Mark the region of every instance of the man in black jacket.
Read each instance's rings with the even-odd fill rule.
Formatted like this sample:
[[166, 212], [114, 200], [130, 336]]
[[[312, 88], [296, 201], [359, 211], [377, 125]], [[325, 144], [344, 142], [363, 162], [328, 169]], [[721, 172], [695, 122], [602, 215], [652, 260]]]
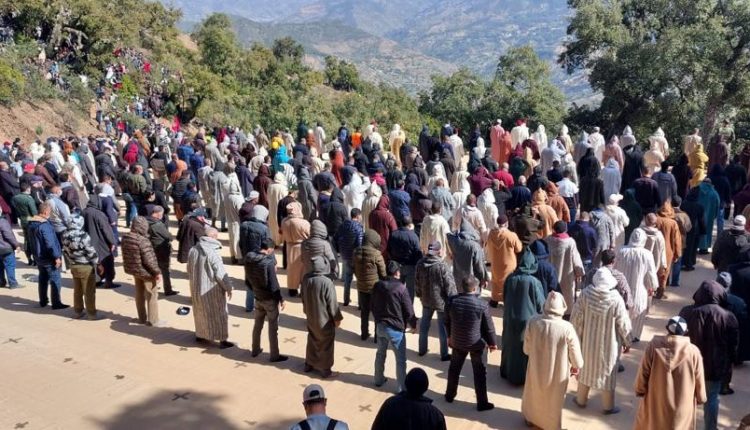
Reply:
[[255, 321], [252, 336], [252, 346], [251, 353], [252, 357], [257, 357], [262, 351], [260, 344], [260, 338], [265, 320], [269, 322], [270, 362], [282, 362], [288, 360], [287, 356], [279, 355], [278, 338], [278, 325], [279, 313], [285, 306], [281, 293], [276, 273], [276, 260], [274, 254], [275, 243], [269, 237], [261, 243], [259, 251], [252, 251], [245, 255], [245, 281], [248, 288], [247, 294], [254, 297]]
[[406, 340], [405, 331], [407, 324], [411, 327], [412, 333], [416, 332], [416, 319], [408, 293], [404, 285], [400, 280], [400, 265], [394, 261], [390, 261], [387, 265], [386, 270], [387, 278], [376, 283], [372, 292], [371, 305], [374, 318], [376, 323], [377, 351], [375, 361], [374, 381], [376, 386], [380, 387], [387, 381], [383, 374], [386, 355], [389, 345], [394, 349], [396, 360], [396, 368], [399, 393], [405, 389], [406, 369]]
[[473, 277], [467, 277], [463, 283], [463, 292], [449, 300], [445, 318], [449, 346], [453, 349], [448, 374], [448, 381], [445, 396], [447, 402], [453, 402], [457, 392], [458, 382], [462, 367], [467, 355], [471, 356], [474, 378], [475, 391], [477, 398], [477, 411], [483, 411], [493, 409], [494, 405], [488, 401], [486, 382], [486, 368], [483, 362], [483, 355], [486, 347], [491, 352], [497, 350], [494, 324], [491, 317], [487, 303], [477, 295], [478, 280]]
[[111, 225], [107, 216], [102, 210], [102, 205], [100, 196], [96, 194], [91, 194], [87, 207], [83, 210], [82, 214], [85, 222], [84, 229], [89, 233], [92, 244], [97, 252], [99, 260], [98, 263], [102, 269], [101, 275], [103, 280], [97, 285], [104, 285], [105, 288], [118, 288], [120, 285], [113, 282], [115, 275], [114, 252], [117, 246], [116, 240]]
[[429, 385], [429, 379], [422, 368], [414, 368], [406, 375], [406, 390], [386, 400], [381, 407], [376, 416], [372, 426], [372, 430], [390, 430], [394, 429], [411, 430], [429, 429], [434, 430], [443, 430], [447, 429], [444, 416], [440, 410], [432, 404], [432, 400], [423, 396]]
[[401, 281], [405, 283], [410, 299], [413, 305], [415, 293], [415, 271], [416, 265], [423, 256], [421, 251], [419, 238], [414, 231], [411, 216], [405, 216], [397, 221], [399, 226], [398, 229], [390, 234], [387, 246], [388, 255], [391, 260], [400, 264]]
[[164, 216], [164, 208], [157, 205], [152, 205], [147, 220], [149, 224], [149, 237], [154, 249], [162, 276], [165, 296], [172, 296], [180, 293], [172, 289], [170, 270], [170, 264], [173, 238], [167, 227], [162, 220]]

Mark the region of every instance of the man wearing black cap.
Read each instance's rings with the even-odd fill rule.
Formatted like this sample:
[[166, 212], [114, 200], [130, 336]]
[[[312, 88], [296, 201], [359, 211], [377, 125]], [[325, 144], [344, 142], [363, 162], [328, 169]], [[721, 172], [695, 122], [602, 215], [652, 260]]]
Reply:
[[444, 416], [440, 410], [432, 404], [432, 400], [423, 396], [429, 385], [429, 381], [425, 372], [420, 368], [414, 368], [406, 376], [406, 387], [405, 391], [389, 398], [383, 404], [378, 412], [372, 426], [372, 430], [391, 430], [395, 429], [408, 430], [420, 430], [424, 429], [441, 430], [447, 429]]
[[495, 330], [487, 302], [481, 299], [477, 293], [479, 282], [475, 277], [467, 277], [462, 284], [463, 292], [453, 298], [449, 302], [446, 313], [446, 327], [449, 344], [453, 350], [448, 375], [448, 381], [445, 396], [447, 402], [453, 402], [457, 392], [459, 378], [466, 356], [470, 354], [473, 370], [475, 391], [477, 398], [477, 411], [483, 411], [493, 409], [494, 405], [487, 400], [486, 369], [483, 359], [485, 349], [492, 351], [497, 350]]
[[396, 360], [396, 369], [399, 392], [405, 388], [406, 368], [406, 343], [405, 330], [407, 325], [411, 326], [412, 332], [416, 332], [416, 320], [409, 295], [404, 284], [400, 280], [400, 265], [394, 261], [390, 261], [386, 268], [387, 278], [376, 283], [372, 291], [371, 306], [376, 325], [377, 349], [375, 361], [375, 386], [381, 386], [387, 381], [383, 375], [386, 353], [389, 345], [394, 349]]

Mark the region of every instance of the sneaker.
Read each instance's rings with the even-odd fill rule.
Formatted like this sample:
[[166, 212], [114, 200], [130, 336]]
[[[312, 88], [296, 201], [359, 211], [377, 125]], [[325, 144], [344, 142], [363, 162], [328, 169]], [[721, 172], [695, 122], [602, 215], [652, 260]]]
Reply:
[[440, 358], [441, 361], [444, 362], [451, 361], [452, 357], [452, 355], [451, 354], [447, 354], [447, 355]]
[[71, 306], [64, 304], [61, 304], [57, 305], [53, 305], [52, 308], [54, 310], [63, 310], [68, 308]]
[[298, 290], [294, 289], [289, 289], [288, 292], [289, 297], [297, 297], [299, 293]]
[[477, 405], [477, 411], [481, 412], [494, 409], [494, 404], [489, 402], [486, 403]]
[[172, 291], [166, 292], [164, 293], [165, 297], [174, 296], [179, 294], [179, 291], [173, 290]]
[[261, 348], [259, 349], [251, 352], [251, 357], [256, 357], [262, 353], [263, 351], [263, 349]]
[[616, 406], [611, 409], [603, 411], [603, 414], [606, 415], [612, 415], [617, 414], [620, 412], [620, 408]]
[[363, 335], [362, 333], [360, 337], [362, 341], [365, 341], [369, 339], [370, 335], [369, 333], [364, 333]]
[[493, 308], [497, 308], [499, 307], [499, 303], [498, 301], [490, 300], [489, 305], [489, 306]]
[[289, 357], [284, 355], [279, 355], [278, 357], [270, 359], [269, 361], [273, 363], [288, 361]]
[[735, 391], [731, 388], [728, 386], [724, 386], [726, 387], [722, 387], [721, 391], [718, 393], [721, 395], [731, 395], [735, 393]]
[[24, 287], [23, 285], [17, 284], [10, 284], [8, 288], [12, 290], [16, 289], [20, 289]]

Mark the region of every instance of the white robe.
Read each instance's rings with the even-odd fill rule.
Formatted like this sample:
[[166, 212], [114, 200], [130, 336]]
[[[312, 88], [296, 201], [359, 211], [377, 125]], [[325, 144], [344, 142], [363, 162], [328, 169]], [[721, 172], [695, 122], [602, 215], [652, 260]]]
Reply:
[[420, 247], [423, 253], [427, 253], [429, 244], [434, 241], [441, 242], [441, 256], [445, 256], [447, 254], [448, 250], [447, 234], [450, 232], [450, 228], [447, 222], [443, 216], [439, 214], [432, 214], [425, 217], [422, 224], [420, 232]]
[[515, 148], [517, 144], [521, 143], [529, 138], [529, 130], [525, 123], [518, 126], [513, 127], [511, 131], [511, 142], [512, 148]]
[[628, 282], [633, 305], [629, 312], [633, 330], [632, 337], [639, 338], [642, 332], [643, 324], [648, 311], [650, 302], [648, 290], [655, 290], [658, 286], [657, 274], [652, 253], [644, 247], [646, 240], [645, 233], [640, 229], [636, 229], [631, 236], [630, 244], [619, 249], [614, 268], [622, 272]]
[[614, 249], [618, 249], [624, 245], [625, 229], [629, 224], [630, 221], [625, 211], [617, 205], [606, 205], [606, 211], [612, 220], [614, 227], [615, 245]]
[[366, 196], [366, 192], [370, 187], [370, 181], [368, 177], [362, 177], [357, 174], [353, 174], [349, 184], [343, 187], [342, 191], [344, 195], [344, 203], [347, 209], [347, 213], [350, 213], [353, 208], [361, 209]]
[[609, 159], [606, 166], [602, 170], [600, 175], [603, 182], [604, 197], [607, 202], [611, 194], [619, 194], [622, 181], [622, 175], [617, 161], [613, 159]]
[[373, 182], [367, 191], [367, 196], [363, 202], [361, 207], [362, 213], [362, 226], [369, 226], [369, 217], [371, 213], [377, 206], [379, 202], [382, 195], [382, 188], [377, 184]]
[[597, 132], [593, 132], [589, 137], [589, 142], [594, 151], [595, 156], [599, 161], [600, 165], [603, 165], [603, 154], [605, 146], [605, 140], [601, 133]]
[[499, 215], [498, 209], [495, 203], [494, 195], [492, 189], [488, 188], [482, 192], [477, 202], [477, 207], [482, 214], [486, 228], [490, 230], [497, 227], [497, 219]]
[[244, 203], [244, 199], [242, 193], [237, 174], [233, 172], [227, 176], [228, 180], [222, 184], [222, 190], [226, 220], [228, 231], [230, 256], [237, 259], [241, 258], [242, 253], [239, 247], [240, 224], [239, 211]]

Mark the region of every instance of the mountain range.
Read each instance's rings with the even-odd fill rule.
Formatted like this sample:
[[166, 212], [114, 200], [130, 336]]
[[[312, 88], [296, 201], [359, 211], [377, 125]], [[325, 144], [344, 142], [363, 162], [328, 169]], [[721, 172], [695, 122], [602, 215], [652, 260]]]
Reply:
[[182, 28], [189, 29], [210, 13], [223, 12], [231, 16], [239, 40], [248, 45], [255, 42], [267, 44], [280, 37], [291, 36], [304, 46], [313, 65], [321, 66], [324, 55], [333, 55], [354, 63], [365, 78], [403, 87], [413, 93], [429, 88], [431, 74], [447, 75], [464, 66], [486, 77], [493, 76], [498, 58], [511, 46], [531, 44], [542, 58], [550, 63], [554, 81], [563, 89], [570, 100], [579, 101], [592, 95], [584, 74], [568, 75], [554, 62], [564, 40], [570, 13], [566, 0], [262, 0], [162, 0], [166, 5], [180, 8], [183, 13]]

